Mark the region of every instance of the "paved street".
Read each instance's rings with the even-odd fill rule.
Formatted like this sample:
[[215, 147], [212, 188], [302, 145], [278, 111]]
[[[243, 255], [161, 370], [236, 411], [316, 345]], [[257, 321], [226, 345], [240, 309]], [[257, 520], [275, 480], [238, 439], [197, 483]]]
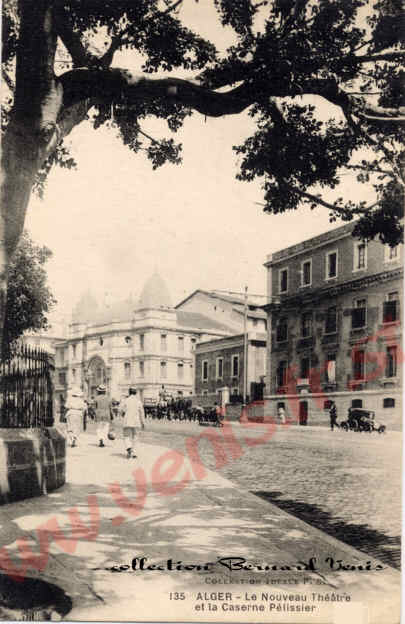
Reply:
[[[277, 427], [277, 431], [266, 443], [245, 449], [243, 456], [235, 461], [231, 459], [218, 471], [228, 479], [324, 531], [396, 567], [400, 565], [401, 501], [401, 438], [398, 432], [364, 434], [319, 428]], [[202, 434], [204, 429], [195, 425], [174, 423], [166, 424], [148, 422], [148, 431], [144, 440], [184, 451], [185, 436]], [[199, 449], [205, 465], [214, 469], [215, 463], [211, 443], [202, 439]], [[233, 428], [239, 440], [247, 436], [237, 423]]]
[[[138, 446], [136, 460], [125, 460], [122, 439], [109, 443], [106, 448], [99, 449], [94, 435], [82, 435], [76, 448], [68, 449], [66, 485], [48, 495], [1, 506], [0, 525], [2, 537], [0, 563], [5, 571], [31, 576], [55, 584], [72, 603], [67, 619], [84, 621], [196, 621], [236, 621], [279, 622], [286, 622], [293, 607], [291, 600], [302, 601], [299, 622], [362, 621], [366, 609], [369, 624], [393, 624], [398, 621], [400, 575], [397, 571], [342, 543], [227, 480], [216, 471], [206, 471], [190, 452], [186, 459], [150, 441], [159, 436], [173, 441], [187, 441], [187, 432], [171, 434], [148, 431]], [[251, 566], [245, 569], [224, 566], [217, 560], [230, 557], [246, 560]], [[264, 428], [243, 428], [243, 436], [252, 442]], [[133, 558], [147, 557], [153, 569], [141, 571]], [[253, 613], [246, 610], [253, 602], [244, 596], [258, 594], [257, 607], [262, 610]], [[15, 619], [16, 612], [10, 611], [0, 615], [0, 619]], [[181, 569], [168, 567], [168, 560], [185, 564]], [[60, 611], [52, 604], [50, 616], [56, 620]], [[219, 595], [225, 596], [225, 591], [229, 597], [224, 611]], [[216, 618], [207, 606], [213, 603], [218, 611]], [[332, 594], [339, 597], [344, 604], [329, 601]], [[231, 608], [239, 605], [247, 608], [236, 614]], [[342, 560], [346, 567], [342, 570], [334, 564]], [[258, 447], [251, 446], [253, 457]], [[199, 598], [207, 593], [214, 598]]]

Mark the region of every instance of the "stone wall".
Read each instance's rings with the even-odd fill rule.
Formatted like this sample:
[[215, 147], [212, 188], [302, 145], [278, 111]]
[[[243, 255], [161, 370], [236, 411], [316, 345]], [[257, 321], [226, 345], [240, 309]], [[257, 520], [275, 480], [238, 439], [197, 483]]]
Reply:
[[386, 426], [387, 431], [402, 431], [402, 396], [400, 392], [387, 392], [387, 396], [395, 400], [395, 407], [384, 408], [384, 394], [364, 391], [356, 393], [329, 393], [327, 397], [323, 395], [278, 396], [264, 401], [264, 419], [277, 421], [278, 407], [283, 402], [287, 418], [290, 424], [299, 424], [300, 403], [306, 400], [308, 409], [307, 426], [330, 426], [329, 410], [324, 408], [325, 400], [333, 400], [337, 408], [337, 419], [338, 423], [347, 419], [348, 410], [352, 405], [353, 399], [361, 400], [363, 409], [375, 411], [375, 421]]
[[0, 505], [18, 500], [43, 495], [65, 484], [66, 444], [66, 439], [56, 427], [39, 429], [0, 429]]
[[242, 412], [242, 405], [240, 404], [227, 404], [225, 408], [225, 420], [228, 421], [239, 422]]

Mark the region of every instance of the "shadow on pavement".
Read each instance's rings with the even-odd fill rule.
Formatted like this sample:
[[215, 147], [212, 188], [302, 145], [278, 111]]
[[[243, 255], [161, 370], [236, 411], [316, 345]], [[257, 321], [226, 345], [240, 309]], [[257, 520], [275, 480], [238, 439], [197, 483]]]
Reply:
[[[122, 596], [122, 586], [128, 587], [128, 595], [134, 591], [133, 580], [140, 573], [112, 574], [108, 568], [114, 565], [130, 565], [133, 558], [147, 556], [149, 561], [164, 561], [170, 558], [177, 561], [200, 563], [215, 560], [219, 554], [226, 555], [228, 551], [247, 557], [258, 549], [258, 538], [257, 525], [262, 523], [255, 518], [241, 527], [238, 519], [231, 516], [228, 509], [216, 504], [217, 499], [221, 501], [229, 495], [229, 491], [220, 485], [204, 483], [204, 496], [199, 483], [193, 482], [182, 492], [168, 496], [162, 496], [148, 488], [147, 503], [137, 514], [137, 494], [135, 484], [127, 479], [122, 484], [122, 489], [131, 507], [124, 511], [115, 503], [108, 487], [98, 484], [67, 484], [50, 495], [36, 498], [33, 505], [32, 500], [4, 506], [4, 520], [1, 525], [3, 551], [0, 555], [0, 568], [12, 573], [30, 577], [39, 574], [43, 578], [56, 581], [57, 585], [66, 587], [73, 604], [92, 605], [98, 601], [111, 604]], [[48, 523], [55, 518], [61, 533], [56, 541], [50, 536], [49, 557], [45, 557], [42, 566], [36, 570], [32, 564], [25, 567], [16, 541], [24, 537], [33, 557], [38, 561], [45, 553], [38, 540], [54, 530]], [[174, 578], [174, 585], [192, 587], [201, 583], [201, 574], [185, 570]], [[142, 580], [148, 584], [158, 582], [164, 572], [152, 571], [142, 574]], [[88, 495], [96, 496], [98, 519], [92, 523]], [[76, 522], [70, 513], [75, 509]], [[211, 493], [216, 497], [212, 505]], [[115, 522], [122, 514], [122, 522]], [[290, 560], [288, 554], [284, 553], [285, 559]], [[261, 546], [265, 551], [265, 542]], [[226, 552], [221, 552], [226, 545]]]
[[283, 492], [273, 491], [251, 491], [257, 496], [267, 501], [337, 539], [397, 569], [401, 569], [401, 538], [386, 535], [365, 525], [351, 524], [340, 520], [315, 505], [289, 499], [281, 498]]

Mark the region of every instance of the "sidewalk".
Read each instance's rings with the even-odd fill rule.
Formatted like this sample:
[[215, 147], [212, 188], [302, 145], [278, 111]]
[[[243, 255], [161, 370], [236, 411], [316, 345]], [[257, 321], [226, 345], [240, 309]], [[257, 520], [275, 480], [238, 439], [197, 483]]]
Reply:
[[[100, 450], [92, 436], [83, 434], [78, 448], [68, 449], [67, 485], [47, 496], [0, 507], [1, 542], [17, 567], [21, 563], [16, 540], [26, 537], [34, 553], [39, 553], [36, 530], [42, 526], [42, 536], [49, 536], [57, 523], [64, 534], [56, 534], [49, 547], [49, 557], [42, 570], [28, 569], [26, 575], [50, 581], [60, 587], [72, 598], [73, 608], [67, 616], [68, 620], [162, 621], [317, 622], [338, 624], [342, 622], [393, 624], [399, 621], [400, 574], [391, 568], [375, 569], [379, 562], [371, 561], [371, 571], [331, 571], [329, 558], [352, 565], [366, 565], [370, 558], [237, 487], [216, 473], [207, 471], [203, 478], [196, 478], [197, 467], [165, 448], [140, 444], [137, 460], [124, 459], [121, 441], [112, 442], [109, 447]], [[207, 563], [230, 557], [245, 558], [248, 563], [282, 567], [291, 566], [290, 570], [231, 570], [220, 564], [203, 569], [166, 570], [168, 560], [185, 565]], [[111, 571], [112, 566], [131, 566], [132, 559], [147, 556], [146, 565], [159, 564], [164, 570], [138, 570]], [[295, 570], [311, 559], [316, 570]], [[171, 465], [178, 460], [173, 481], [168, 473]], [[252, 605], [263, 607], [260, 611], [252, 611]], [[133, 474], [137, 469], [137, 490]], [[80, 515], [80, 522], [74, 512], [74, 507]], [[3, 551], [2, 567], [6, 566]]]

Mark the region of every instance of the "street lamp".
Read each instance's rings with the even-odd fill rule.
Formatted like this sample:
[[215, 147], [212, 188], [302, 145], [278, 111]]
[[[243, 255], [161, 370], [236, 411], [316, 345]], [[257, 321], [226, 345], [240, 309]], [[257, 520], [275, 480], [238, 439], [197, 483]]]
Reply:
[[[229, 295], [236, 295], [240, 296], [243, 295], [244, 307], [244, 320], [243, 324], [244, 344], [244, 360], [243, 383], [243, 405], [246, 406], [248, 379], [248, 303], [248, 286], [245, 286], [244, 293], [226, 290], [213, 290], [212, 293], [221, 293]], [[270, 295], [256, 294], [251, 294], [251, 297], [258, 298], [262, 298], [267, 300], [266, 303], [273, 302], [279, 303], [279, 298]]]
[[244, 375], [243, 382], [243, 405], [246, 406], [247, 390], [248, 376], [247, 378], [248, 360], [247, 362], [248, 354], [248, 338], [247, 327], [248, 305], [248, 286], [245, 286], [244, 301], [244, 366], [243, 377]]

